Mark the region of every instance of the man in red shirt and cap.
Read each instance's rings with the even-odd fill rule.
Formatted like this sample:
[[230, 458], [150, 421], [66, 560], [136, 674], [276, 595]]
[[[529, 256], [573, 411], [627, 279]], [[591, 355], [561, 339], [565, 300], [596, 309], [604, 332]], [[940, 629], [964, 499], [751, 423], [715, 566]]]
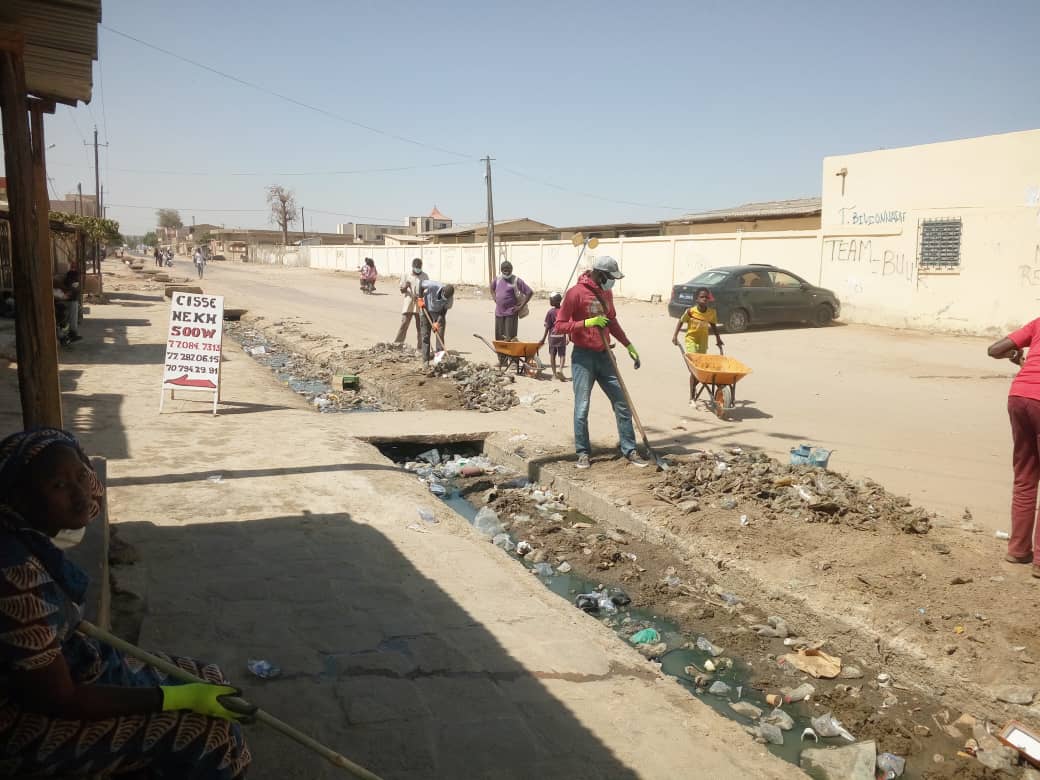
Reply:
[[591, 449], [588, 426], [588, 413], [593, 384], [598, 383], [611, 402], [616, 419], [622, 455], [633, 465], [643, 467], [649, 465], [637, 452], [631, 412], [618, 378], [614, 364], [606, 350], [603, 327], [626, 347], [637, 369], [639, 365], [638, 353], [617, 321], [611, 290], [616, 280], [623, 278], [616, 260], [608, 255], [594, 259], [590, 270], [582, 274], [575, 285], [566, 292], [556, 321], [555, 332], [568, 335], [573, 345], [572, 360], [572, 379], [575, 399], [574, 412], [574, 435], [578, 469], [589, 469]]

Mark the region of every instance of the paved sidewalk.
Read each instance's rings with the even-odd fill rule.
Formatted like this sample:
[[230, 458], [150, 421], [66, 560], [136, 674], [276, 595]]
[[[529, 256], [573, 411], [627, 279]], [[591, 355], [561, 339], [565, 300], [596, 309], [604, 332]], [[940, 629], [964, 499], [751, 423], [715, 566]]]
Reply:
[[[666, 678], [604, 627], [555, 596], [502, 552], [472, 535], [470, 528], [370, 446], [351, 437], [358, 417], [316, 414], [231, 343], [225, 348], [223, 407], [214, 418], [205, 399], [170, 401], [158, 415], [160, 364], [169, 308], [158, 296], [115, 292], [112, 305], [93, 306], [80, 342], [63, 363], [67, 425], [80, 432], [91, 452], [109, 457], [110, 509], [121, 536], [137, 546], [145, 568], [148, 609], [140, 644], [215, 661], [263, 707], [387, 778], [773, 778], [804, 777]], [[249, 731], [256, 761], [251, 778], [317, 778], [345, 776], [286, 739], [256, 726]], [[364, 432], [415, 432], [415, 416], [364, 415]], [[244, 670], [248, 658], [267, 658], [285, 670], [277, 681], [258, 681]], [[422, 534], [408, 527], [418, 522], [416, 507], [435, 509], [441, 521]]]

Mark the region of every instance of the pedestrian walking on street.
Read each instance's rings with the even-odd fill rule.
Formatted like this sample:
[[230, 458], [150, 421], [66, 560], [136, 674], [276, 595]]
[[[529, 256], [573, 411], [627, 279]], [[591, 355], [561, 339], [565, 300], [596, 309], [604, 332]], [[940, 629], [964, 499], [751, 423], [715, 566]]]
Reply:
[[[550, 307], [545, 316], [544, 323], [545, 330], [539, 346], [544, 345], [548, 339], [552, 375], [561, 381], [566, 381], [563, 372], [566, 362], [566, 354], [567, 336], [559, 333], [554, 332], [563, 298], [562, 294], [554, 291], [549, 298]], [[559, 358], [559, 366], [557, 366], [557, 358]]]
[[594, 261], [590, 270], [582, 274], [575, 285], [566, 292], [555, 325], [555, 332], [569, 336], [574, 346], [572, 354], [572, 379], [574, 391], [574, 408], [573, 419], [577, 469], [590, 468], [591, 446], [588, 425], [588, 417], [592, 386], [597, 383], [611, 402], [616, 420], [622, 456], [633, 465], [645, 468], [648, 464], [637, 451], [631, 412], [611, 358], [606, 352], [603, 328], [624, 345], [638, 369], [639, 355], [617, 320], [611, 290], [617, 280], [623, 278], [616, 259], [603, 255]]
[[[673, 335], [672, 344], [678, 345], [678, 336], [682, 326], [686, 324], [685, 352], [689, 354], [707, 354], [709, 331], [715, 336], [716, 344], [721, 353], [724, 346], [718, 331], [716, 309], [711, 304], [711, 293], [707, 288], [701, 287], [696, 292], [696, 303], [685, 312], [677, 323]], [[698, 383], [691, 372], [689, 380], [689, 405], [694, 407]]]
[[251, 758], [235, 714], [223, 707], [222, 696], [240, 696], [216, 666], [187, 658], [173, 659], [176, 664], [210, 682], [184, 685], [127, 657], [110, 646], [77, 631], [88, 578], [51, 540], [61, 530], [82, 529], [99, 514], [104, 489], [74, 437], [63, 430], [38, 429], [9, 436], [0, 443], [0, 713], [0, 772], [6, 777], [97, 777], [134, 772], [139, 776], [201, 780], [232, 780], [243, 777]]
[[416, 300], [419, 295], [419, 287], [421, 283], [429, 280], [429, 276], [422, 270], [423, 263], [421, 258], [417, 257], [412, 260], [410, 272], [403, 273], [401, 277], [399, 287], [402, 297], [401, 321], [397, 334], [394, 339], [395, 343], [403, 343], [407, 335], [410, 323], [414, 322], [416, 333], [416, 350], [422, 350], [422, 343], [420, 314], [416, 306]]
[[[421, 347], [424, 367], [431, 359], [432, 353], [444, 348], [446, 336], [446, 320], [447, 312], [453, 305], [455, 289], [453, 285], [443, 285], [437, 281], [427, 280], [419, 284], [420, 299], [416, 302], [420, 312]], [[431, 337], [434, 343], [431, 350]]]
[[[513, 274], [513, 265], [507, 260], [502, 262], [500, 267], [501, 275], [490, 282], [490, 290], [495, 299], [495, 341], [513, 341], [517, 339], [519, 318], [527, 316], [528, 303], [533, 295], [532, 289], [521, 279]], [[503, 355], [499, 357], [500, 365], [509, 359]]]
[[198, 278], [202, 279], [204, 275], [204, 271], [206, 263], [205, 256], [201, 247], [197, 247], [193, 256], [193, 260], [197, 270]]
[[161, 267], [162, 265], [162, 254], [159, 248], [155, 246], [153, 253], [153, 257], [156, 266]]
[[1040, 319], [1036, 319], [987, 348], [989, 356], [998, 359], [1007, 359], [1021, 367], [1009, 388], [1008, 409], [1013, 441], [1012, 457], [1014, 476], [1011, 510], [1011, 530], [1005, 560], [1012, 563], [1032, 564], [1032, 576], [1040, 578], [1040, 566], [1033, 556], [1040, 545], [1040, 524], [1037, 517], [1038, 484], [1040, 480]]
[[373, 258], [366, 257], [360, 273], [360, 287], [362, 292], [366, 294], [372, 294], [375, 290], [375, 284], [378, 278], [378, 273]]

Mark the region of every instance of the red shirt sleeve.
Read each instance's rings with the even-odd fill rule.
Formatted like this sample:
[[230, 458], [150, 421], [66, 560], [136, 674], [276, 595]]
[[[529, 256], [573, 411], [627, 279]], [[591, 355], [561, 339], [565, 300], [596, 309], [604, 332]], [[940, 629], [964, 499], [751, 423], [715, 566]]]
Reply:
[[554, 332], [564, 334], [569, 334], [579, 328], [584, 328], [584, 319], [577, 321], [573, 320], [578, 300], [581, 294], [576, 285], [566, 292], [557, 316]]
[[1007, 337], [1013, 342], [1017, 348], [1022, 349], [1030, 346], [1034, 337], [1040, 319], [1035, 319]]

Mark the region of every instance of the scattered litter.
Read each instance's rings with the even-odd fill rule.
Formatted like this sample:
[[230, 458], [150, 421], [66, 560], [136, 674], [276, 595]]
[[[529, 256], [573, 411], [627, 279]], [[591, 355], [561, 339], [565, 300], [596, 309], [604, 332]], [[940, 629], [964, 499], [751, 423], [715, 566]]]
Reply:
[[758, 719], [762, 714], [762, 710], [749, 702], [738, 701], [729, 703], [729, 707], [738, 714], [753, 720]]
[[417, 455], [417, 460], [421, 460], [431, 464], [432, 465], [438, 465], [441, 461], [440, 451], [434, 448]]
[[579, 594], [575, 599], [575, 606], [588, 613], [594, 613], [599, 611], [599, 593], [588, 593], [586, 594]]
[[793, 717], [778, 707], [772, 710], [763, 720], [764, 723], [768, 723], [776, 726], [783, 731], [788, 731], [794, 728], [794, 721]]
[[1009, 532], [1001, 530], [995, 531], [995, 538], [1002, 540], [1009, 540], [1010, 538]]
[[618, 590], [609, 596], [613, 604], [618, 607], [623, 607], [629, 605], [632, 600], [628, 594], [620, 590]]
[[808, 727], [803, 730], [801, 737], [801, 741], [806, 741], [807, 738], [811, 738], [818, 743], [819, 741], [819, 737], [813, 729]]
[[439, 522], [433, 512], [425, 508], [417, 507], [417, 513], [422, 521], [429, 524], [436, 524]]
[[447, 491], [444, 485], [437, 482], [430, 482], [429, 485], [429, 491], [434, 495], [438, 496], [442, 496], [446, 495]]
[[832, 678], [837, 677], [841, 670], [841, 659], [830, 655], [817, 648], [800, 649], [797, 653], [789, 653], [782, 656], [777, 660], [781, 663], [789, 665], [816, 678]]
[[780, 689], [784, 696], [785, 703], [794, 703], [806, 700], [815, 694], [815, 688], [811, 684], [805, 683], [793, 689]]
[[557, 566], [557, 572], [562, 574], [566, 574], [572, 571], [572, 566], [566, 560]]
[[707, 652], [714, 657], [722, 656], [724, 649], [715, 645], [705, 637], [699, 636], [696, 640], [695, 645], [698, 649]]
[[516, 553], [518, 556], [523, 557], [533, 551], [533, 547], [530, 542], [524, 541], [519, 541], [516, 546]]
[[629, 642], [635, 645], [637, 644], [654, 643], [660, 641], [660, 636], [658, 631], [653, 628], [647, 628], [639, 631], [634, 634], [629, 638]]
[[710, 694], [722, 697], [730, 696], [731, 688], [729, 685], [721, 681], [716, 680], [711, 685], [708, 690]]
[[206, 478], [206, 481], [213, 483], [223, 483], [223, 478], [222, 474], [215, 474]]
[[740, 516], [740, 527], [747, 527], [750, 523], [748, 515], [745, 514]]
[[742, 598], [734, 594], [723, 592], [718, 593], [718, 595], [721, 600], [728, 605], [733, 606], [743, 603]]
[[716, 671], [717, 666], [711, 659], [707, 659], [703, 664], [705, 671], [712, 672]]
[[532, 570], [538, 577], [551, 577], [554, 572], [552, 565], [544, 562], [533, 564]]
[[473, 524], [474, 528], [483, 536], [488, 539], [493, 539], [496, 535], [503, 533], [504, 529], [496, 512], [489, 507], [485, 506], [480, 509], [474, 519]]
[[825, 469], [827, 468], [832, 451], [818, 447], [813, 447], [810, 445], [804, 444], [790, 449], [790, 464], [794, 466], [810, 466]]
[[888, 687], [891, 683], [891, 676], [887, 673], [882, 672], [877, 675], [876, 680], [881, 688]]
[[258, 659], [249, 659], [246, 664], [249, 671], [255, 676], [262, 679], [272, 679], [278, 677], [281, 673], [281, 668], [266, 660]]
[[811, 719], [812, 726], [816, 734], [823, 737], [836, 737], [840, 736], [850, 742], [854, 742], [855, 739], [830, 712]]
[[784, 741], [783, 733], [775, 724], [764, 722], [754, 727], [751, 732], [756, 739], [768, 744], [783, 745]]
[[882, 774], [882, 780], [893, 780], [903, 775], [905, 767], [905, 759], [899, 756], [887, 752], [877, 755], [877, 768]]
[[512, 552], [515, 548], [515, 545], [512, 541], [507, 533], [502, 532], [495, 535], [492, 539], [492, 544], [508, 552]]

